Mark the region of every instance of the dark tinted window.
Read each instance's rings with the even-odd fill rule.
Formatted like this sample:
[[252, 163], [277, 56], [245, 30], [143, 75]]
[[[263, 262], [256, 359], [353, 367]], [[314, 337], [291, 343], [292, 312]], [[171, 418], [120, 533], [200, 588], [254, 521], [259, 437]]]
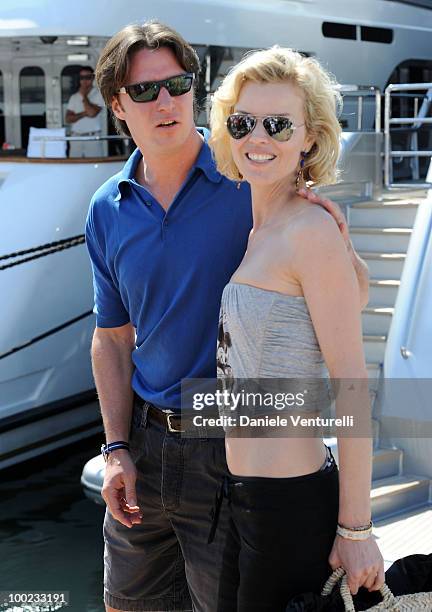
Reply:
[[62, 103], [66, 105], [69, 100], [70, 96], [78, 91], [80, 85], [79, 80], [80, 65], [67, 65], [62, 69], [61, 76], [61, 81]]
[[3, 80], [3, 75], [1, 71], [0, 72], [0, 147], [4, 142], [5, 138], [5, 134], [4, 111], [4, 103]]
[[325, 37], [356, 40], [356, 25], [331, 22], [323, 22], [322, 27], [322, 32]]
[[26, 149], [27, 145], [30, 127], [42, 128], [46, 127], [45, 90], [45, 78], [44, 71], [39, 66], [29, 66], [22, 69], [20, 73], [20, 105], [21, 133], [22, 147]]
[[432, 0], [392, 0], [390, 1], [395, 1], [401, 3], [412, 5], [428, 9], [432, 9]]
[[373, 42], [389, 44], [393, 42], [393, 29], [362, 26], [361, 27], [361, 40]]
[[21, 104], [37, 104], [35, 103], [45, 104], [45, 76], [43, 71], [40, 67], [34, 66], [28, 66], [30, 67], [23, 68], [20, 73], [20, 100]]

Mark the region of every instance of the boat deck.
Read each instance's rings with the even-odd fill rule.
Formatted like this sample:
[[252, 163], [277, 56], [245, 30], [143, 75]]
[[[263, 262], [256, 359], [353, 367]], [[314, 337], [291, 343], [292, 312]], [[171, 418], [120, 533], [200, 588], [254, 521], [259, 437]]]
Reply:
[[395, 561], [400, 558], [413, 554], [432, 554], [432, 506], [423, 507], [404, 512], [403, 514], [383, 519], [374, 523], [374, 533], [377, 539], [378, 545], [384, 558], [385, 570]]

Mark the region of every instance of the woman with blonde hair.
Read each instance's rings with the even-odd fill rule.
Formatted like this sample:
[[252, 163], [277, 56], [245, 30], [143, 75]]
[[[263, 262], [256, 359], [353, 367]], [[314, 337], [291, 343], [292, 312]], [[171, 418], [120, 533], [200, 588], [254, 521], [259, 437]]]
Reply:
[[[307, 58], [292, 50], [277, 47], [250, 53], [229, 72], [213, 99], [211, 114], [211, 144], [219, 172], [235, 181], [246, 181], [251, 185], [253, 221], [245, 256], [222, 294], [219, 338], [224, 338], [224, 369], [234, 379], [280, 379], [298, 382], [308, 378], [308, 397], [296, 414], [318, 415], [321, 408], [322, 381], [326, 376], [338, 382], [337, 415], [352, 415], [355, 423], [370, 422], [370, 407], [362, 342], [360, 293], [344, 240], [333, 218], [321, 206], [311, 206], [298, 190], [335, 182], [341, 134], [337, 114], [340, 99], [334, 79], [315, 59]], [[304, 591], [319, 592], [333, 568], [344, 566], [352, 594], [361, 586], [377, 591], [384, 582], [383, 558], [372, 535], [370, 499], [372, 438], [359, 427], [346, 436], [338, 435], [339, 466], [317, 430], [284, 437], [267, 432], [264, 437], [244, 437], [235, 426], [226, 432], [226, 453], [230, 475], [225, 487], [231, 510], [231, 522], [227, 538], [218, 607], [221, 612], [283, 611], [290, 598]]]

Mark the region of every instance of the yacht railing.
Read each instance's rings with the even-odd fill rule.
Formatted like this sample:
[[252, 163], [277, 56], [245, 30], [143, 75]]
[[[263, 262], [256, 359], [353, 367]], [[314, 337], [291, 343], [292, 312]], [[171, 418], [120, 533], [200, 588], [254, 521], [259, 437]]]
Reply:
[[85, 142], [108, 141], [123, 141], [125, 147], [127, 147], [128, 143], [131, 139], [131, 137], [124, 135], [108, 135], [70, 136], [58, 136], [51, 135], [47, 136], [33, 136], [33, 142], [41, 142], [41, 154], [40, 158], [46, 158], [45, 151], [46, 153], [46, 143], [51, 142]]
[[[390, 84], [385, 91], [384, 120], [384, 181], [386, 189], [407, 187], [428, 188], [432, 186], [432, 182], [397, 183], [393, 182], [393, 169], [392, 162], [393, 158], [412, 158], [417, 161], [413, 168], [414, 179], [418, 178], [418, 160], [421, 157], [432, 157], [432, 150], [419, 150], [417, 137], [418, 129], [423, 125], [432, 124], [432, 117], [425, 117], [432, 102], [432, 83], [399, 84]], [[420, 109], [418, 107], [418, 97], [414, 101], [414, 117], [391, 117], [391, 106], [392, 96], [397, 92], [401, 92], [420, 91], [426, 90], [426, 94]], [[391, 125], [406, 125], [410, 126], [412, 133], [411, 146], [410, 150], [392, 150], [391, 135]]]
[[[410, 297], [410, 304], [406, 311], [409, 315], [406, 321], [406, 326], [401, 339], [400, 354], [405, 359], [409, 359], [413, 354], [411, 350], [412, 331], [416, 318], [417, 310], [421, 296], [425, 302], [424, 293], [422, 294], [421, 288], [425, 286], [424, 284], [427, 272], [425, 264], [427, 259], [426, 255], [431, 243], [432, 221], [431, 208], [429, 205], [427, 209], [421, 211], [422, 217], [422, 224], [417, 232], [419, 236], [422, 231], [422, 244], [416, 258], [418, 263], [415, 273], [415, 280], [412, 281], [412, 289]], [[424, 302], [419, 306], [424, 306]], [[432, 203], [429, 199], [429, 204]]]
[[351, 85], [341, 84], [337, 88], [344, 97], [357, 97], [357, 131], [364, 131], [363, 124], [363, 99], [368, 96], [374, 96], [375, 102], [375, 133], [379, 133], [381, 130], [381, 91], [378, 87], [374, 86]]

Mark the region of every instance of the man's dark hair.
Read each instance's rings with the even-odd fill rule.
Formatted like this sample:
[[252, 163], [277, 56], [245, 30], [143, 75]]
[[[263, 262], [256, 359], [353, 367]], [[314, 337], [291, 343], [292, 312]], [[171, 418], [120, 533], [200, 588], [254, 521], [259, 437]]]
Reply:
[[[97, 64], [95, 72], [97, 85], [108, 109], [111, 108], [112, 99], [121, 87], [125, 85], [130, 66], [131, 59], [134, 53], [144, 48], [151, 49], [167, 48], [171, 50], [179, 63], [185, 71], [193, 73], [197, 76], [200, 68], [198, 55], [191, 45], [177, 32], [168, 26], [156, 20], [152, 20], [141, 25], [137, 24], [128, 25], [111, 38], [103, 50]], [[125, 121], [118, 119], [113, 113], [113, 122], [119, 134], [130, 136], [130, 132]]]
[[88, 71], [92, 73], [92, 74], [94, 73], [94, 69], [90, 66], [86, 65], [88, 66], [80, 66], [79, 72], [84, 71]]

